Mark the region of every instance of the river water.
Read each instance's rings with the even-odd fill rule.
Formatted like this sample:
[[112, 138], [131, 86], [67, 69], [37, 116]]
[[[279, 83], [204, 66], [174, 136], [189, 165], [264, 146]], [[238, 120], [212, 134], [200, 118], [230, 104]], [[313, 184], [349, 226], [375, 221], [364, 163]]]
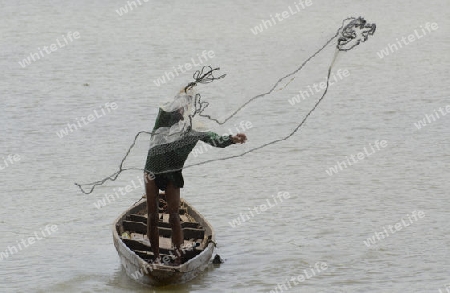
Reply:
[[[423, 1], [265, 1], [141, 1], [124, 12], [127, 1], [53, 1], [2, 1], [0, 16], [0, 93], [1, 97], [0, 178], [0, 292], [271, 292], [335, 292], [444, 292], [450, 281], [449, 175], [450, 101], [449, 97], [450, 5], [449, 0]], [[267, 92], [279, 78], [293, 71], [332, 37], [344, 18], [357, 15], [377, 24], [376, 34], [350, 52], [339, 53], [333, 68], [335, 83], [301, 129], [289, 139], [238, 158], [193, 166], [184, 171], [186, 185], [181, 194], [209, 220], [217, 234], [218, 252], [226, 263], [209, 269], [188, 284], [151, 289], [136, 283], [125, 275], [112, 242], [111, 225], [115, 218], [144, 194], [141, 185], [101, 207], [98, 201], [140, 178], [140, 171], [129, 171], [85, 196], [73, 183], [99, 180], [115, 171], [137, 132], [152, 129], [158, 105], [187, 83], [199, 65], [220, 66], [226, 78], [200, 88], [204, 98], [209, 99], [211, 112], [223, 118], [256, 94]], [[322, 95], [317, 91], [293, 104], [291, 98], [323, 81], [335, 51], [331, 45], [309, 62], [285, 88], [251, 103], [228, 123], [215, 130], [220, 133], [246, 131], [249, 143], [190, 156], [187, 165], [238, 154], [288, 135]], [[149, 138], [143, 136], [131, 154], [126, 167], [143, 168]], [[251, 31], [265, 20], [267, 28], [256, 34]], [[282, 21], [275, 20], [275, 13], [289, 12]], [[79, 125], [65, 130], [69, 123]], [[156, 84], [165, 75], [165, 83]], [[29, 65], [22, 63], [29, 56]]]

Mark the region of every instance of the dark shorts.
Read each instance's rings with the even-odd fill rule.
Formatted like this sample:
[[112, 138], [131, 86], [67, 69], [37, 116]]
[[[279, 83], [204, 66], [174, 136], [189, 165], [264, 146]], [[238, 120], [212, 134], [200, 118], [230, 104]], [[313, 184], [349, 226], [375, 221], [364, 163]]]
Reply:
[[161, 190], [165, 191], [169, 183], [172, 183], [174, 187], [183, 188], [184, 184], [184, 180], [182, 174], [182, 169], [175, 171], [164, 173], [157, 173], [165, 171], [164, 169], [156, 170], [151, 167], [159, 163], [152, 158], [153, 157], [148, 156], [145, 168], [145, 172], [151, 174], [150, 176], [154, 178], [156, 186]]
[[161, 190], [166, 190], [168, 183], [172, 183], [174, 187], [181, 188], [183, 188], [184, 184], [184, 181], [181, 170], [176, 171], [172, 172], [157, 174], [155, 174], [155, 183], [157, 187]]

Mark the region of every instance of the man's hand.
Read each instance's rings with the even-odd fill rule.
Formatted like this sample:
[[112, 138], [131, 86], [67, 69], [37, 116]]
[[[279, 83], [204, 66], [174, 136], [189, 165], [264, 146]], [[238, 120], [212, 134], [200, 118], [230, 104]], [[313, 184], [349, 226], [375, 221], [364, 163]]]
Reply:
[[239, 133], [234, 136], [232, 136], [232, 140], [234, 144], [238, 143], [242, 144], [246, 142], [247, 138], [245, 134], [243, 133]]

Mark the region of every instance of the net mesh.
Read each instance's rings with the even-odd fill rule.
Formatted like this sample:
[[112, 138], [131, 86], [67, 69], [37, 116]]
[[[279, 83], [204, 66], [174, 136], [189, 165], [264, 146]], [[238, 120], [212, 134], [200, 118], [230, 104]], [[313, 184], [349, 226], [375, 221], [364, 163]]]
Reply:
[[[292, 137], [305, 123], [310, 115], [319, 105], [328, 93], [331, 70], [339, 53], [349, 51], [368, 39], [369, 35], [374, 35], [377, 25], [366, 22], [362, 17], [351, 17], [343, 20], [342, 24], [337, 31], [326, 43], [293, 71], [278, 79], [269, 91], [256, 95], [249, 99], [229, 115], [221, 121], [213, 116], [205, 113], [209, 105], [195, 89], [198, 84], [207, 84], [225, 77], [225, 74], [217, 75], [220, 68], [213, 68], [207, 65], [193, 74], [194, 81], [185, 86], [173, 99], [160, 105], [154, 128], [151, 132], [145, 131], [138, 132], [121, 162], [117, 171], [102, 180], [84, 184], [75, 183], [83, 193], [88, 194], [92, 193], [96, 186], [102, 185], [108, 181], [115, 181], [122, 172], [129, 170], [142, 170], [152, 175], [163, 174], [169, 174], [180, 170], [221, 160], [227, 160], [243, 156], [247, 154], [286, 140]], [[237, 154], [198, 162], [184, 166], [189, 154], [200, 140], [216, 147], [226, 147], [232, 144], [231, 136], [220, 136], [207, 130], [211, 128], [205, 126], [211, 123], [221, 125], [225, 124], [247, 106], [255, 101], [273, 93], [276, 89], [283, 90], [295, 79], [297, 73], [301, 71], [308, 63], [332, 43], [335, 44], [335, 52], [327, 71], [325, 89], [320, 97], [303, 118], [296, 122], [295, 127], [285, 136], [275, 139]], [[125, 168], [124, 164], [139, 138], [143, 134], [150, 135], [150, 144], [147, 156], [147, 160], [144, 168]]]

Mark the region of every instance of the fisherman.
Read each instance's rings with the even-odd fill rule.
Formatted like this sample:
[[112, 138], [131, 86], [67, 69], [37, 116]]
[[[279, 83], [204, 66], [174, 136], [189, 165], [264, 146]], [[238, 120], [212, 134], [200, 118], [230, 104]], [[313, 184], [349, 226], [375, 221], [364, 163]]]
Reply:
[[170, 225], [172, 229], [172, 239], [176, 257], [173, 264], [177, 266], [181, 264], [181, 247], [184, 241], [184, 237], [181, 227], [179, 212], [180, 204], [180, 190], [184, 185], [182, 170], [187, 157], [199, 140], [219, 148], [224, 148], [234, 144], [242, 144], [246, 142], [247, 138], [245, 134], [239, 133], [235, 135], [221, 136], [213, 132], [195, 131], [193, 125], [193, 117], [200, 112], [201, 106], [193, 89], [196, 84], [209, 77], [213, 80], [218, 78], [212, 77], [212, 70], [197, 78], [195, 83], [191, 83], [176, 95], [173, 101], [162, 105], [159, 110], [153, 130], [144, 173], [146, 185], [145, 186], [148, 212], [147, 233], [156, 262], [160, 262], [158, 220], [159, 222], [159, 190], [165, 191]]

